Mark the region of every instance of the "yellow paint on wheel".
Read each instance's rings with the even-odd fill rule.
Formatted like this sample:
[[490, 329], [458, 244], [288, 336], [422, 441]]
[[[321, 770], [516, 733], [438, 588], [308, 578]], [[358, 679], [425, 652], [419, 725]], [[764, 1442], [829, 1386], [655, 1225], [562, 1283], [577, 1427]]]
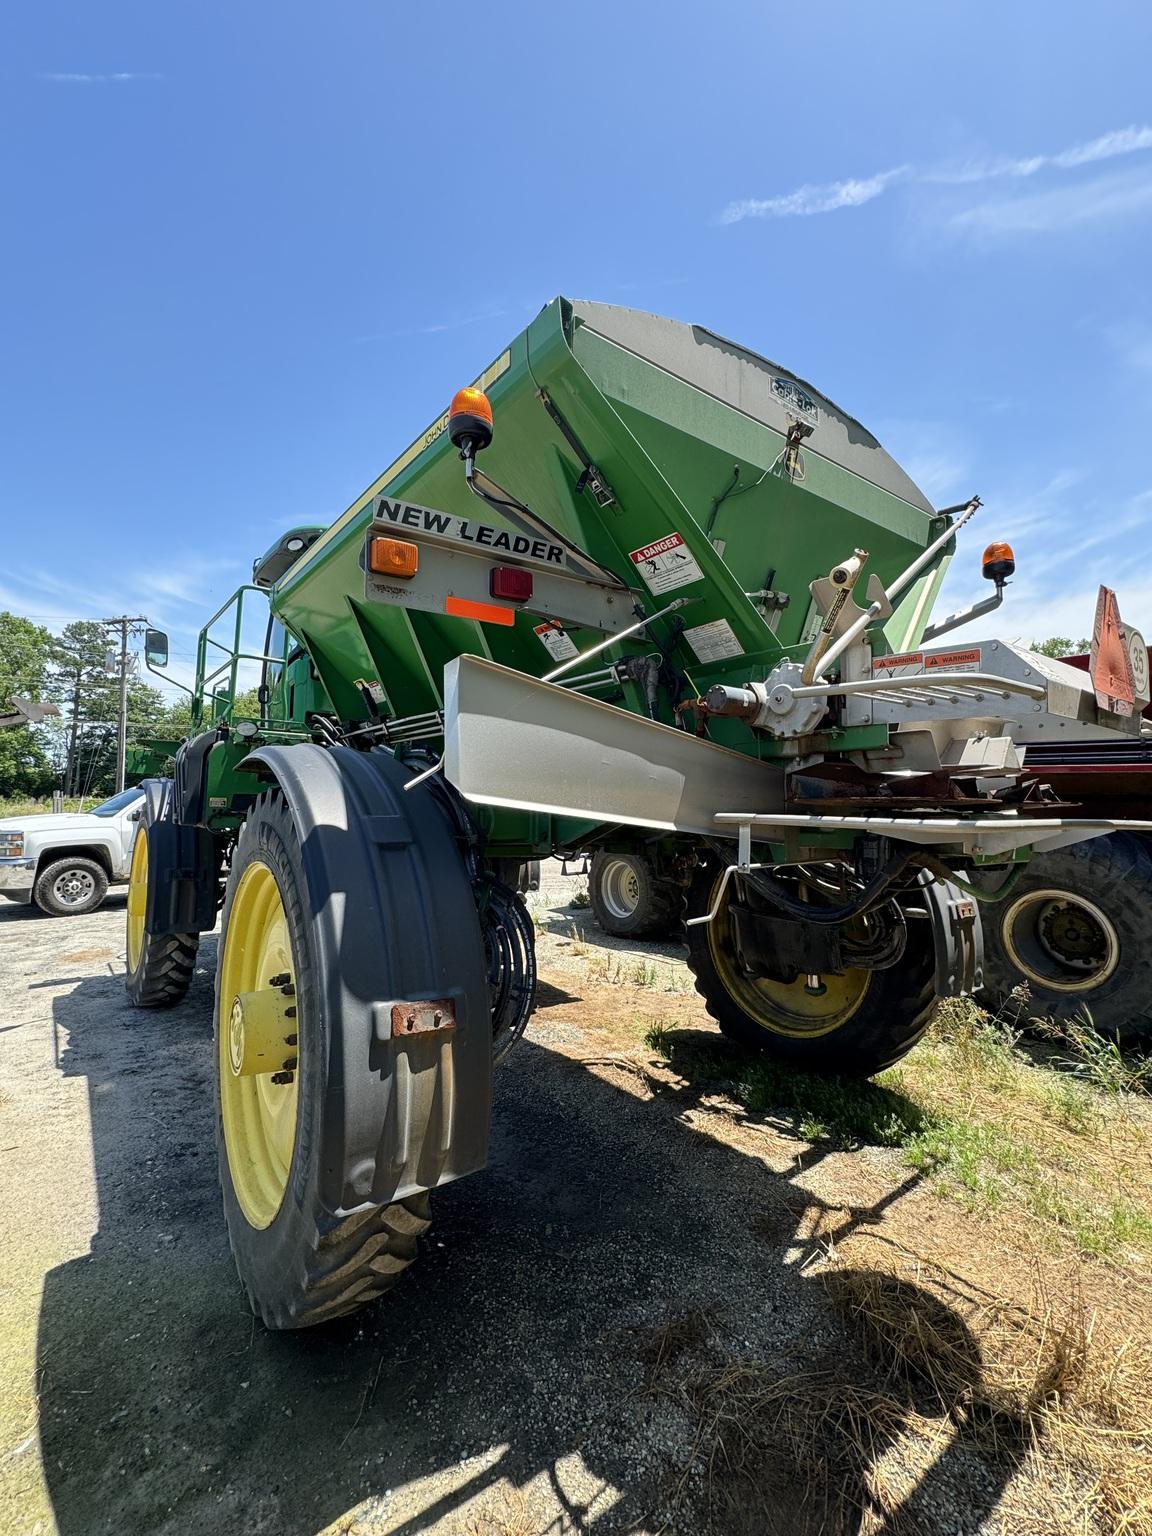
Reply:
[[[247, 1222], [260, 1230], [270, 1225], [280, 1208], [287, 1186], [296, 1135], [298, 1098], [297, 1043], [299, 1020], [285, 1012], [298, 1003], [294, 990], [296, 969], [283, 899], [271, 868], [256, 859], [244, 870], [235, 893], [223, 939], [217, 1025], [219, 1090], [226, 1154], [233, 1188]], [[269, 1039], [283, 1049], [269, 1052]], [[246, 1030], [260, 1039], [246, 1039]]]
[[145, 826], [139, 826], [133, 847], [127, 905], [126, 934], [127, 968], [134, 973], [139, 966], [144, 946], [148, 880], [148, 859], [147, 830]]
[[707, 929], [710, 953], [716, 972], [729, 996], [754, 1024], [773, 1034], [795, 1038], [814, 1038], [826, 1035], [843, 1026], [857, 1013], [869, 990], [873, 973], [857, 967], [819, 975], [814, 986], [804, 975], [790, 983], [746, 975], [738, 963], [726, 903]]

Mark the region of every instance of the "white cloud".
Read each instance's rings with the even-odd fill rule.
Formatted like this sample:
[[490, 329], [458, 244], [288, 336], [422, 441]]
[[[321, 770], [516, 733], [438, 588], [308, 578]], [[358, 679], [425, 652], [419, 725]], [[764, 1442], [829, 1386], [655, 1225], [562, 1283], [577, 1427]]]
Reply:
[[909, 168], [901, 166], [861, 179], [849, 179], [822, 185], [805, 185], [788, 194], [768, 199], [747, 199], [730, 204], [721, 215], [721, 223], [735, 223], [751, 217], [764, 218], [806, 216], [859, 206], [881, 195], [892, 182], [906, 175]]
[[[859, 206], [882, 195], [895, 182], [959, 185], [971, 185], [995, 180], [1028, 178], [1046, 170], [1069, 171], [1091, 164], [1152, 149], [1152, 126], [1130, 125], [1056, 152], [1020, 157], [1000, 157], [969, 162], [963, 165], [919, 168], [905, 165], [864, 177], [816, 185], [806, 184], [792, 191], [768, 198], [749, 198], [731, 202], [721, 215], [721, 222], [731, 224], [748, 219], [805, 216]], [[1012, 225], [1009, 213], [1002, 214], [996, 228], [1026, 230], [1057, 227], [1055, 223], [1027, 222], [1031, 219], [1058, 219], [1061, 224], [1142, 207], [1144, 201], [1131, 192], [1126, 199], [1117, 192], [1109, 198], [1097, 182], [1098, 196], [1081, 199], [1079, 216], [1070, 213], [1070, 208], [1021, 214], [1021, 221]], [[985, 209], [1010, 209], [1021, 204], [1020, 201], [984, 205]], [[997, 216], [987, 212], [985, 219], [993, 222]], [[974, 209], [968, 212], [978, 216], [982, 210]]]
[[165, 78], [162, 74], [147, 72], [88, 73], [78, 72], [45, 72], [37, 75], [38, 79], [52, 83], [75, 83], [88, 84], [121, 83], [145, 80], [159, 80]]
[[999, 198], [953, 213], [947, 222], [951, 228], [972, 236], [988, 238], [1049, 232], [1103, 219], [1114, 219], [1152, 206], [1152, 174], [1142, 172], [1106, 175], [1088, 181], [1022, 196]]
[[[0, 608], [26, 616], [56, 632], [76, 619], [103, 619], [122, 614], [147, 616], [149, 622], [170, 634], [172, 659], [166, 674], [173, 683], [192, 682], [199, 628], [231, 591], [250, 577], [240, 561], [203, 561], [175, 550], [170, 566], [143, 567], [77, 576], [42, 570], [6, 570], [0, 589]], [[267, 611], [262, 602], [253, 601], [244, 639], [244, 649], [261, 652]], [[176, 691], [165, 681], [144, 669], [140, 662], [140, 677], [170, 694]], [[231, 618], [227, 618], [227, 632], [217, 630], [222, 640], [231, 642]], [[212, 664], [224, 660], [224, 651], [217, 651]]]

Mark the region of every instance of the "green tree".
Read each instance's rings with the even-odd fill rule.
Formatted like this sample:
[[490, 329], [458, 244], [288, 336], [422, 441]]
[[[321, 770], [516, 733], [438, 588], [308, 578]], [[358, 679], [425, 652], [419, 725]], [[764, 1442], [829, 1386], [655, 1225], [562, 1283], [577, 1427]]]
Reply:
[[1056, 659], [1071, 655], [1086, 654], [1091, 650], [1091, 641], [1085, 638], [1075, 641], [1065, 636], [1055, 636], [1043, 641], [1032, 643], [1030, 648], [1036, 652]]
[[[49, 631], [26, 618], [4, 611], [0, 615], [0, 711], [7, 707], [14, 695], [37, 702], [46, 697], [55, 651], [55, 643]], [[0, 796], [38, 796], [48, 794], [56, 785], [56, 774], [45, 748], [45, 728], [24, 725], [0, 730]]]
[[[52, 691], [61, 707], [62, 719], [57, 736], [65, 793], [75, 795], [111, 793], [115, 782], [115, 761], [119, 699], [118, 652], [111, 671], [108, 657], [115, 650], [102, 623], [85, 620], [67, 624], [59, 639]], [[165, 733], [160, 726], [166, 713], [161, 691], [130, 675], [127, 693], [127, 737], [129, 746], [144, 736]]]

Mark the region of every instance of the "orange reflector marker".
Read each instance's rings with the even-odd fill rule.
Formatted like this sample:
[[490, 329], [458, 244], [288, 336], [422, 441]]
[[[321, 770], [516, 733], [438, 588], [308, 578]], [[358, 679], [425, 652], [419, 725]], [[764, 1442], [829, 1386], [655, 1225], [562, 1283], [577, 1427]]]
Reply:
[[503, 606], [449, 596], [445, 600], [445, 612], [451, 616], [469, 619], [480, 622], [498, 624], [504, 626], [512, 626], [515, 621], [515, 610]]
[[417, 545], [411, 542], [377, 536], [370, 539], [368, 554], [369, 569], [374, 573], [388, 577], [407, 580], [415, 576], [419, 568], [419, 550]]

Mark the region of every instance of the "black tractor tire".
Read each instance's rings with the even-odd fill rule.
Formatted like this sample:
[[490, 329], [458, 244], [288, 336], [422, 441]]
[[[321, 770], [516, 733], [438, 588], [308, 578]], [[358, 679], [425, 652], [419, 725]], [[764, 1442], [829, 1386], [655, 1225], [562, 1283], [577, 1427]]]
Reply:
[[[1030, 1018], [1050, 1018], [1058, 1023], [1078, 1019], [1125, 1048], [1152, 1049], [1152, 850], [1144, 839], [1132, 833], [1115, 833], [1035, 856], [1003, 902], [981, 904], [984, 933], [984, 1003], [1022, 1022]], [[1011, 996], [1020, 983], [1027, 983], [1028, 999]], [[996, 872], [988, 884], [997, 885], [1003, 877]]]
[[[829, 989], [829, 1001], [807, 997], [802, 978], [789, 986], [743, 977], [728, 928], [726, 899], [713, 923], [687, 926], [688, 962], [697, 989], [724, 1036], [795, 1068], [809, 1072], [850, 1077], [870, 1077], [904, 1057], [925, 1034], [936, 1008], [935, 955], [931, 921], [916, 912], [907, 918], [907, 946], [898, 964], [882, 970], [848, 970], [821, 980]], [[710, 911], [721, 870], [713, 863], [699, 871], [687, 898], [690, 916]], [[842, 998], [839, 1009], [831, 999]]]
[[37, 875], [33, 892], [34, 903], [47, 915], [59, 917], [83, 915], [94, 911], [102, 904], [108, 889], [108, 876], [104, 868], [97, 860], [83, 856], [66, 856], [45, 865]]
[[[248, 814], [232, 854], [222, 919], [215, 1010], [217, 1136], [219, 1173], [231, 1250], [252, 1310], [272, 1329], [304, 1328], [342, 1317], [383, 1294], [416, 1257], [418, 1241], [431, 1222], [427, 1189], [399, 1198], [377, 1197], [401, 1176], [392, 1164], [397, 1096], [389, 1040], [379, 1034], [383, 998], [457, 997], [456, 1109], [442, 1109], [445, 1116], [468, 1114], [467, 1132], [486, 1149], [491, 1085], [491, 1028], [479, 924], [464, 865], [438, 812], [394, 792], [391, 815], [381, 814], [382, 801], [361, 801], [367, 820], [357, 820], [356, 798], [373, 769], [367, 754], [295, 747], [266, 754], [319, 753], [325, 760], [304, 804], [276, 786], [263, 791]], [[266, 1212], [254, 1207], [242, 1160], [253, 1144], [241, 1137], [227, 1074], [234, 1000], [225, 995], [231, 926], [238, 921], [238, 954], [255, 939], [238, 892], [255, 864], [254, 883], [274, 879], [290, 948], [292, 1009], [283, 1062], [273, 1081], [297, 1094], [278, 1206], [274, 1189]], [[483, 1163], [473, 1160], [453, 1169], [444, 1165], [464, 1158], [455, 1139], [415, 1148], [420, 1180], [429, 1186]], [[413, 1073], [444, 1049], [438, 1037], [414, 1037]], [[343, 772], [343, 830], [323, 798], [337, 769]], [[405, 771], [389, 757], [385, 773], [403, 785]], [[360, 1110], [370, 1109], [367, 1136]], [[411, 839], [402, 825], [410, 808]], [[472, 1088], [484, 1072], [481, 1097]]]
[[151, 781], [133, 845], [126, 919], [126, 963], [125, 986], [130, 1002], [137, 1008], [165, 1008], [174, 1006], [185, 998], [193, 978], [200, 937], [198, 932], [152, 935], [146, 926], [148, 872], [154, 858], [151, 831], [158, 818], [166, 815], [171, 801], [170, 781]]
[[599, 851], [592, 858], [589, 876], [589, 897], [594, 918], [600, 928], [607, 933], [624, 938], [667, 937], [679, 931], [684, 894], [677, 882], [658, 878], [648, 860], [641, 855]]

